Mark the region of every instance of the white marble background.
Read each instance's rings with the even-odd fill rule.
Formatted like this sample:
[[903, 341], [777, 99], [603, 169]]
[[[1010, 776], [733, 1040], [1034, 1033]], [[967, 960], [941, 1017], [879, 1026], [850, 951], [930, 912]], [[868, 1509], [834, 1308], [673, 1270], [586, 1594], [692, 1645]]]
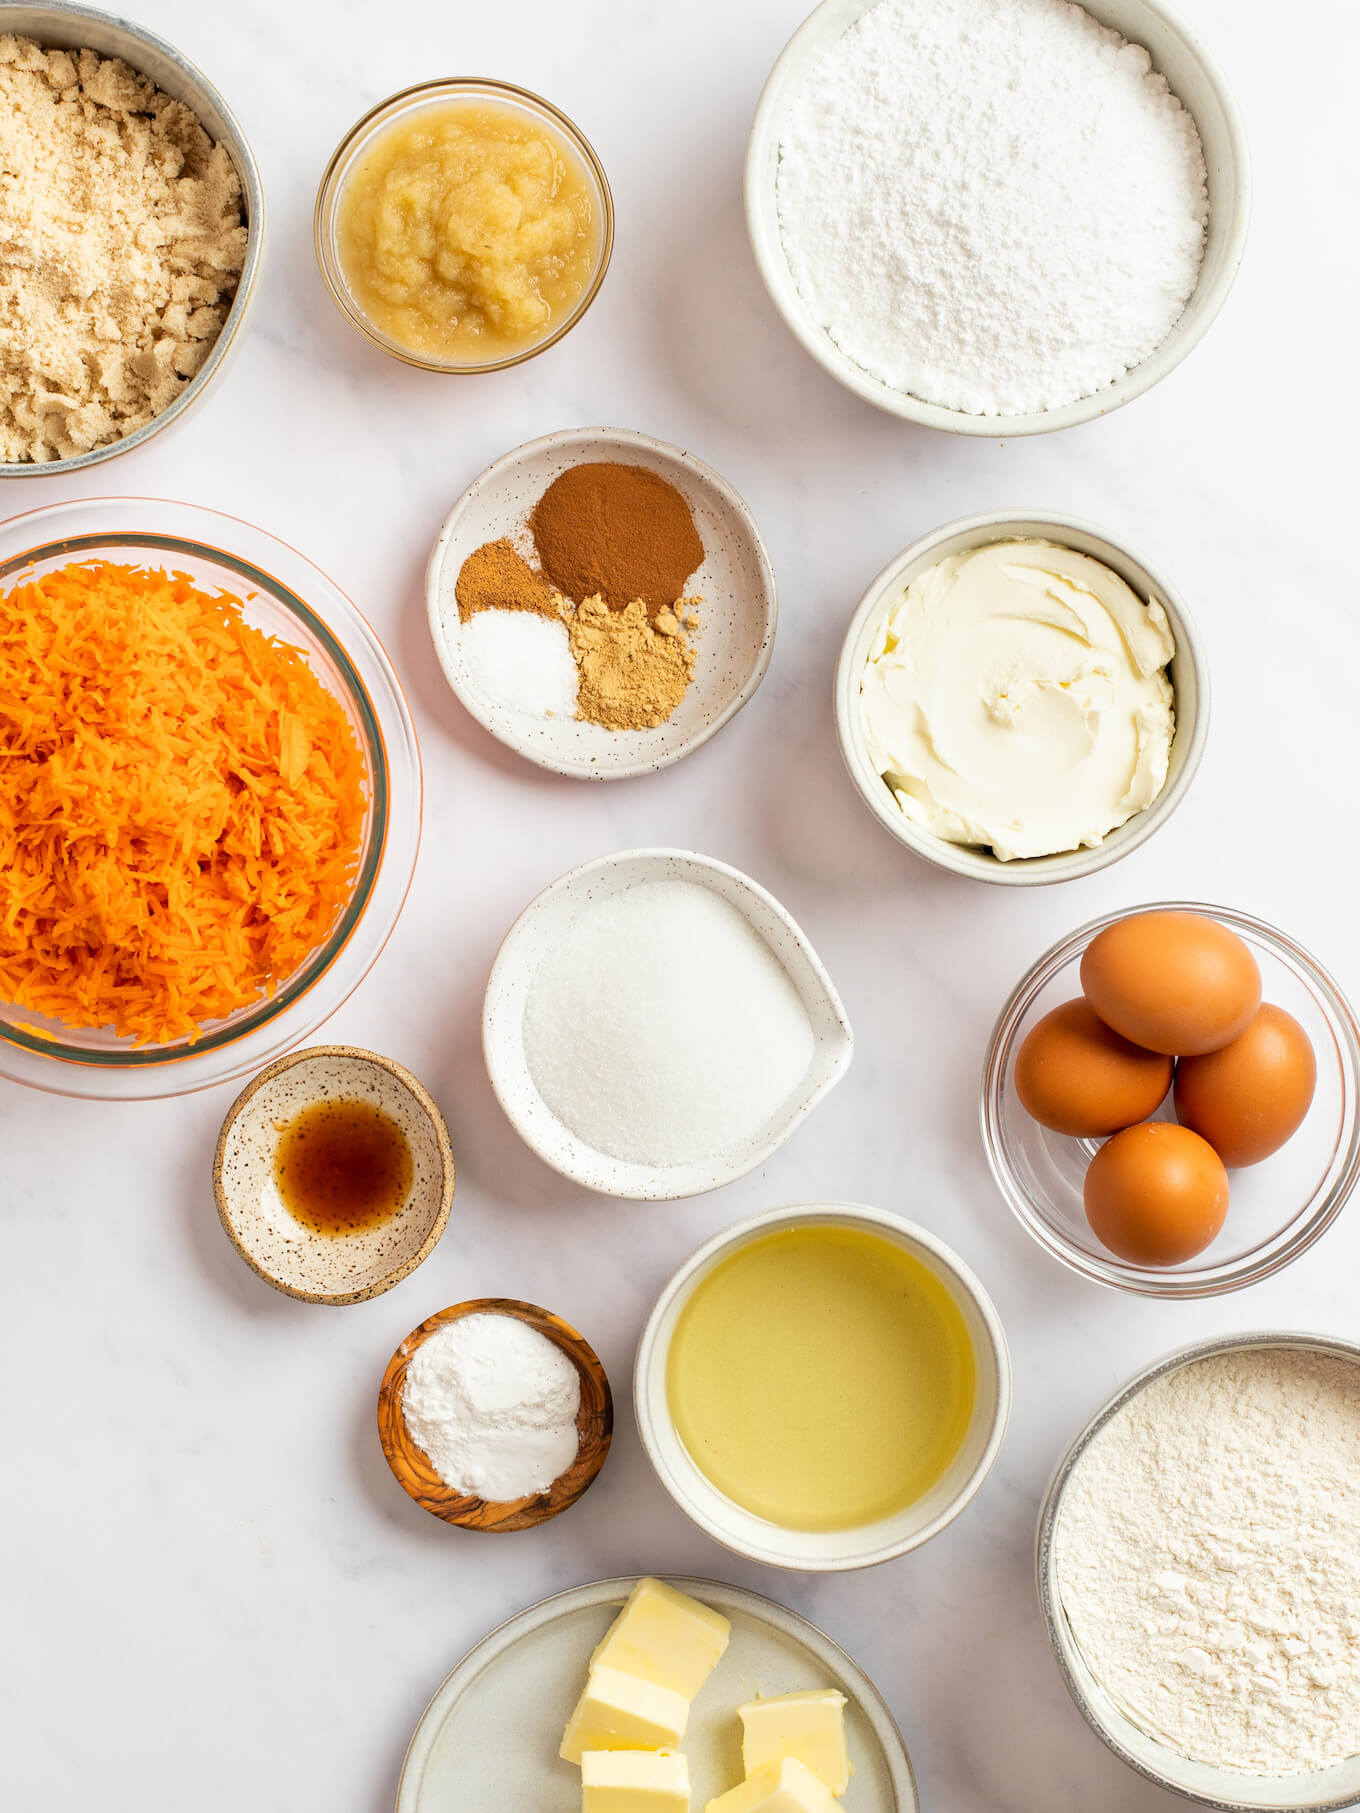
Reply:
[[[1066, 1274], [1013, 1223], [988, 1180], [974, 1127], [978, 1068], [991, 1020], [1022, 966], [1096, 912], [1172, 894], [1235, 902], [1291, 929], [1360, 994], [1356, 917], [1355, 299], [1354, 10], [1340, 0], [1290, 8], [1185, 0], [1244, 102], [1256, 160], [1256, 218], [1245, 271], [1219, 325], [1171, 380], [1109, 421], [1007, 446], [917, 431], [855, 401], [808, 361], [773, 314], [746, 249], [739, 189], [744, 138], [762, 78], [803, 12], [802, 0], [536, 0], [461, 6], [442, 0], [133, 0], [132, 11], [199, 62], [237, 110], [263, 162], [272, 240], [257, 314], [234, 370], [184, 427], [84, 480], [14, 484], [11, 511], [98, 491], [183, 497], [248, 517], [296, 544], [334, 574], [383, 632], [420, 721], [427, 786], [426, 836], [412, 897], [385, 955], [326, 1035], [387, 1050], [422, 1075], [448, 1113], [460, 1168], [453, 1223], [426, 1266], [374, 1303], [329, 1311], [276, 1296], [242, 1266], [220, 1233], [209, 1188], [211, 1147], [234, 1088], [142, 1107], [78, 1104], [0, 1084], [0, 1407], [4, 1592], [0, 1796], [19, 1813], [389, 1809], [408, 1732], [443, 1673], [488, 1627], [546, 1593], [616, 1570], [685, 1570], [742, 1582], [803, 1609], [853, 1652], [893, 1703], [932, 1813], [1155, 1813], [1174, 1804], [1108, 1755], [1070, 1707], [1047, 1652], [1032, 1585], [1033, 1521], [1049, 1468], [1081, 1422], [1124, 1376], [1170, 1347], [1215, 1331], [1290, 1325], [1355, 1335], [1360, 1209], [1275, 1282], [1217, 1302], [1159, 1305], [1111, 1294]], [[849, 611], [867, 580], [905, 542], [953, 515], [1008, 503], [1072, 509], [1124, 534], [1176, 578], [1208, 638], [1216, 699], [1209, 753], [1187, 804], [1149, 846], [1094, 880], [1023, 894], [948, 879], [906, 855], [867, 817], [841, 769], [830, 715], [830, 670]], [[810, 1579], [748, 1567], [708, 1542], [669, 1504], [639, 1451], [628, 1406], [631, 1351], [652, 1294], [700, 1240], [749, 1211], [817, 1196], [862, 1199], [917, 1217], [957, 1247], [995, 1294], [1013, 1346], [1017, 1391], [1010, 1437], [986, 1491], [959, 1523], [921, 1552], [867, 1575]], [[581, 859], [652, 842], [697, 847], [751, 871], [803, 921], [841, 989], [859, 1034], [851, 1076], [764, 1171], [689, 1204], [640, 1206], [589, 1196], [539, 1165], [501, 1118], [479, 1060], [478, 1004], [500, 934], [542, 884]], [[545, 777], [492, 744], [448, 694], [426, 637], [421, 571], [443, 513], [483, 464], [532, 435], [591, 422], [632, 426], [693, 448], [745, 492], [765, 533], [781, 584], [782, 624], [769, 677], [741, 718], [678, 769], [599, 787]], [[581, 122], [611, 173], [619, 211], [615, 262], [594, 311], [561, 347], [513, 372], [445, 380], [402, 368], [359, 340], [322, 292], [310, 249], [313, 189], [333, 145], [363, 109], [413, 80], [450, 73], [498, 74], [550, 95]], [[537, 1299], [586, 1330], [613, 1374], [620, 1417], [612, 1461], [585, 1502], [543, 1531], [494, 1539], [447, 1529], [404, 1499], [380, 1456], [372, 1410], [385, 1358], [434, 1308], [480, 1293]]]

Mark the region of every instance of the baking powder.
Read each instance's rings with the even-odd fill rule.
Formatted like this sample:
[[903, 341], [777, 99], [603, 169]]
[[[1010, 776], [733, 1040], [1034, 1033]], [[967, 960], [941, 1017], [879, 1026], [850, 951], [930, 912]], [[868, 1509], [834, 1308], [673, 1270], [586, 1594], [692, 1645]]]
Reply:
[[1208, 210], [1205, 163], [1196, 126], [1141, 47], [1131, 45], [1068, 0], [881, 0], [829, 49], [792, 102], [780, 144], [777, 202], [782, 243], [795, 284], [820, 325], [851, 359], [888, 386], [951, 409], [978, 414], [1019, 414], [1055, 408], [1100, 390], [1149, 357], [1179, 318], [1198, 280]]
[[1211, 1357], [1156, 1379], [1124, 1407], [1093, 1440], [1069, 1480], [1054, 1534], [1054, 1557], [1060, 1601], [1092, 1673], [1131, 1722], [1181, 1755], [1219, 1768], [1264, 1776], [1323, 1769], [1360, 1752], [1360, 1366], [1312, 1351], [1279, 1347], [1241, 1350]]
[[447, 1486], [500, 1504], [547, 1490], [575, 1461], [579, 1446], [580, 1377], [573, 1362], [553, 1341], [517, 1317], [499, 1313], [473, 1313], [448, 1322], [419, 1345], [407, 1366], [402, 1403], [406, 1428]]

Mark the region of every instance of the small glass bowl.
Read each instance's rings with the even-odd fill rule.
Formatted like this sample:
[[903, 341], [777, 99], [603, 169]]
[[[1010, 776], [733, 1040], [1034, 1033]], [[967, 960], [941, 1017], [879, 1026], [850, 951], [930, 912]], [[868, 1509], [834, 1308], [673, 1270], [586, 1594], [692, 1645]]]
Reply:
[[[322, 177], [314, 210], [314, 243], [321, 274], [336, 305], [373, 345], [406, 363], [428, 371], [451, 374], [480, 374], [512, 367], [556, 344], [583, 317], [601, 287], [611, 257], [614, 237], [614, 204], [605, 172], [595, 150], [572, 120], [548, 101], [516, 85], [493, 79], [449, 78], [425, 82], [399, 92], [364, 115], [341, 141]], [[591, 277], [571, 311], [539, 339], [512, 354], [480, 362], [444, 361], [420, 353], [391, 338], [368, 316], [350, 289], [338, 248], [339, 203], [346, 185], [358, 162], [387, 128], [423, 109], [453, 100], [484, 101], [524, 116], [576, 157], [591, 190], [596, 240]]]
[[[1159, 902], [1106, 915], [1081, 928], [1042, 957], [1021, 981], [1000, 1014], [986, 1055], [980, 1099], [981, 1134], [992, 1174], [1015, 1215], [1040, 1244], [1070, 1268], [1106, 1286], [1148, 1296], [1187, 1299], [1228, 1293], [1272, 1276], [1310, 1247], [1338, 1216], [1360, 1177], [1360, 1024], [1339, 986], [1308, 952], [1279, 930], [1235, 909], [1194, 902]], [[1081, 993], [1078, 970], [1082, 954], [1095, 935], [1130, 912], [1186, 910], [1211, 917], [1245, 940], [1261, 968], [1264, 1000], [1281, 1006], [1299, 1021], [1313, 1044], [1319, 1075], [1309, 1114], [1291, 1140], [1267, 1161], [1230, 1172], [1230, 1203], [1224, 1228], [1205, 1252], [1174, 1268], [1139, 1267], [1118, 1258], [1098, 1243], [1082, 1207], [1085, 1170], [1102, 1141], [1075, 1139], [1049, 1131], [1026, 1114], [1013, 1085], [1016, 1053], [1030, 1029], [1046, 1012]], [[1169, 1095], [1156, 1118], [1174, 1119]]]
[[140, 1046], [109, 1028], [71, 1028], [9, 1003], [0, 1003], [0, 1077], [55, 1092], [93, 1099], [130, 1100], [186, 1094], [252, 1072], [301, 1042], [338, 1008], [379, 956], [406, 900], [420, 837], [421, 771], [413, 723], [398, 681], [377, 637], [344, 593], [297, 551], [243, 521], [181, 502], [117, 497], [55, 505], [11, 519], [0, 527], [0, 589], [87, 557], [136, 566], [164, 566], [209, 592], [225, 591], [241, 599], [247, 623], [303, 651], [310, 666], [343, 707], [367, 763], [369, 799], [352, 896], [322, 945], [270, 995], [207, 1027], [196, 1039]]

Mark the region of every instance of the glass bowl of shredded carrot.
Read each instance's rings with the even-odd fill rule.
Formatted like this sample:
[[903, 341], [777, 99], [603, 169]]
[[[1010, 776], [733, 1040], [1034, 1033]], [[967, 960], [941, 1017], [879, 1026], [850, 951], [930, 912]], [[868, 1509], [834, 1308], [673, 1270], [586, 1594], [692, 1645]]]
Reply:
[[301, 554], [249, 524], [183, 503], [113, 498], [53, 506], [0, 524], [0, 1076], [77, 1095], [122, 1098], [183, 1093], [253, 1071], [313, 1032], [362, 978], [389, 936], [408, 889], [419, 836], [421, 781], [414, 726], [381, 643], [346, 596]]

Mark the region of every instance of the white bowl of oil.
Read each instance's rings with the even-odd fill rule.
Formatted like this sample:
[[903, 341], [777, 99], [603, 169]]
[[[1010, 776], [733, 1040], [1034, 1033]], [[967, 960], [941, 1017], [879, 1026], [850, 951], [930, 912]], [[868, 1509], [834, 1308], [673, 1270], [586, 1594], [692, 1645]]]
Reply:
[[779, 1568], [827, 1572], [871, 1566], [916, 1549], [951, 1523], [979, 1491], [999, 1452], [1009, 1415], [1012, 1369], [997, 1309], [973, 1272], [932, 1233], [874, 1207], [816, 1202], [767, 1212], [730, 1228], [700, 1248], [667, 1285], [651, 1312], [638, 1348], [634, 1382], [637, 1425], [651, 1463], [672, 1498], [700, 1528], [732, 1551]]

